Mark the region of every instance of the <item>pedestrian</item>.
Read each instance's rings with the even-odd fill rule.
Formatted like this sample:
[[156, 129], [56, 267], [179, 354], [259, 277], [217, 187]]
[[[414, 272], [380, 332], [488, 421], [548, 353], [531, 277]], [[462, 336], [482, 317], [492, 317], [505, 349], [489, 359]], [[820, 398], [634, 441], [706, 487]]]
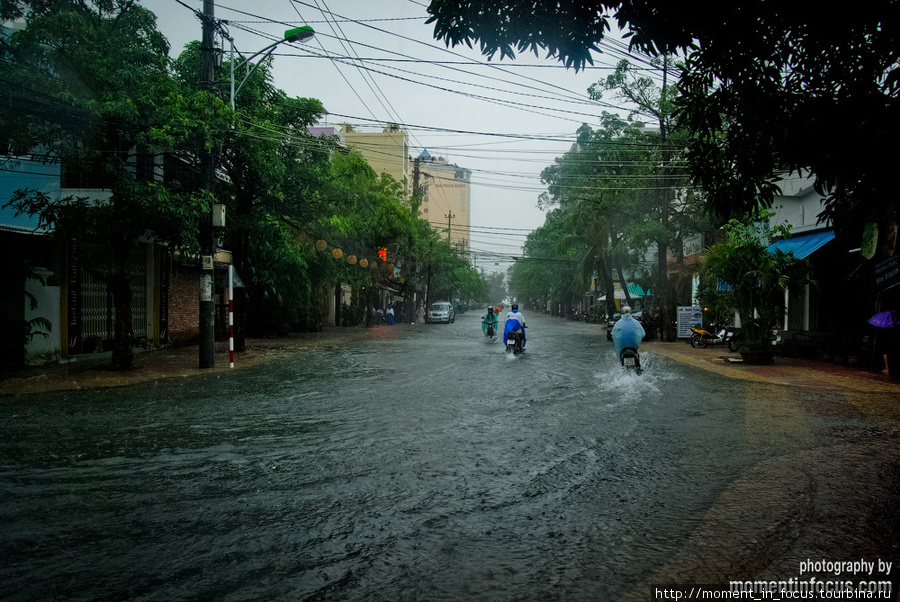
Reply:
[[[892, 328], [887, 328], [879, 332], [876, 337], [876, 350], [882, 355], [884, 367], [881, 373], [890, 377], [892, 368], [890, 366], [891, 360], [896, 360], [896, 334]], [[898, 368], [896, 366], [892, 369], [896, 372]]]
[[425, 312], [423, 307], [420, 303], [416, 311], [416, 320], [418, 324], [425, 324]]
[[392, 304], [388, 304], [387, 310], [386, 311], [386, 315], [387, 325], [391, 326], [394, 325], [394, 310]]

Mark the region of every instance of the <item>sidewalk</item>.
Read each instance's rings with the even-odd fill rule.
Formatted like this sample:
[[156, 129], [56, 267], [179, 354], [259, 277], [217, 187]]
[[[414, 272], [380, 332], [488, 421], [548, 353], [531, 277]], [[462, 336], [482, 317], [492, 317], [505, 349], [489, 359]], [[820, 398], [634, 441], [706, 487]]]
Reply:
[[[198, 346], [194, 346], [135, 352], [134, 369], [124, 372], [109, 370], [109, 353], [81, 357], [75, 362], [28, 368], [20, 373], [0, 373], [0, 396], [44, 393], [52, 391], [121, 386], [165, 378], [184, 378], [195, 375], [230, 371], [227, 343], [217, 343], [215, 368], [200, 370]], [[696, 349], [683, 342], [670, 343], [648, 342], [641, 349], [676, 361], [733, 378], [784, 385], [833, 389], [864, 393], [900, 393], [900, 379], [849, 367], [796, 358], [775, 357], [775, 365], [758, 366], [730, 363], [723, 358], [740, 358], [723, 347]], [[245, 352], [235, 354], [235, 370], [248, 367], [295, 350], [311, 346], [328, 346], [349, 340], [386, 336], [390, 332], [380, 328], [329, 328], [319, 333], [297, 334], [282, 338], [247, 339]], [[408, 325], [398, 325], [391, 328], [404, 329]]]
[[[215, 367], [204, 369], [199, 369], [199, 347], [195, 345], [183, 347], [171, 347], [148, 351], [135, 350], [133, 369], [123, 372], [110, 370], [110, 352], [79, 357], [73, 362], [30, 367], [18, 372], [0, 372], [0, 397], [44, 393], [62, 390], [73, 390], [130, 385], [166, 378], [185, 378], [196, 375], [227, 372], [232, 370], [229, 366], [228, 342], [216, 342]], [[296, 334], [281, 338], [247, 339], [245, 352], [235, 353], [235, 370], [257, 365], [270, 359], [304, 347], [315, 346], [326, 346], [356, 338], [369, 338], [371, 330], [332, 328], [319, 333]]]
[[732, 378], [798, 387], [812, 387], [870, 393], [900, 393], [900, 379], [857, 368], [807, 359], [776, 356], [773, 365], [757, 366], [727, 361], [731, 359], [740, 360], [740, 354], [729, 352], [725, 346], [700, 349], [693, 348], [686, 342], [665, 343], [661, 342], [652, 342], [643, 344], [641, 349], [667, 357], [673, 360]]

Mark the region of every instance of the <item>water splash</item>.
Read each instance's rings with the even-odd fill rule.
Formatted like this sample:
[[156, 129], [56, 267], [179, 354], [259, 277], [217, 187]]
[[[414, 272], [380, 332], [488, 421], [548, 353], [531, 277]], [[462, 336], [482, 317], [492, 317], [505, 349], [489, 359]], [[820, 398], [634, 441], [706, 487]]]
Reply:
[[675, 374], [662, 358], [649, 352], [640, 352], [641, 365], [643, 369], [642, 374], [623, 368], [615, 354], [612, 350], [608, 355], [603, 357], [603, 362], [594, 376], [598, 384], [598, 390], [603, 394], [616, 396], [622, 403], [660, 397], [666, 388], [666, 384], [682, 378]]

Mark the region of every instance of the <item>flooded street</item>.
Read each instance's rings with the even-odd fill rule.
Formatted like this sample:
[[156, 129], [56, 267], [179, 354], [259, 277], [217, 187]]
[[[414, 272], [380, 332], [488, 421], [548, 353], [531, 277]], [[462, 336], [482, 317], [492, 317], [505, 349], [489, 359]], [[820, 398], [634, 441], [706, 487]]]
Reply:
[[479, 312], [469, 312], [449, 325], [380, 327], [354, 339], [304, 349], [252, 368], [117, 388], [0, 398], [0, 558], [0, 600], [649, 600], [649, 584], [797, 576], [797, 561], [804, 558], [899, 560], [897, 507], [900, 499], [900, 427], [883, 397], [784, 387], [731, 379], [675, 362], [645, 346], [642, 376], [622, 373], [602, 326], [527, 315], [528, 353], [514, 357], [481, 335]]

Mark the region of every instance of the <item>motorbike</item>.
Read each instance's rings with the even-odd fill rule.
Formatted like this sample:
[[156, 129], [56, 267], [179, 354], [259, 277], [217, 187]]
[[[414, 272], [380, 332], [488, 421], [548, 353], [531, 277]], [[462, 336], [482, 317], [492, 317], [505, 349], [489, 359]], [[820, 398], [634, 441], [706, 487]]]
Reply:
[[640, 357], [638, 349], [634, 347], [626, 347], [622, 349], [620, 356], [620, 360], [623, 367], [630, 370], [634, 370], [636, 374], [642, 374], [642, 369], [640, 361]]
[[494, 326], [491, 322], [486, 327], [485, 331], [485, 335], [489, 338], [493, 339], [495, 335], [495, 331]]
[[734, 351], [735, 335], [735, 330], [727, 327], [723, 327], [714, 334], [702, 328], [691, 327], [690, 329], [693, 333], [690, 340], [692, 348], [703, 348], [718, 345], [727, 345], [730, 351]]
[[511, 331], [507, 336], [506, 352], [516, 354], [524, 353], [524, 332], [515, 331]]

